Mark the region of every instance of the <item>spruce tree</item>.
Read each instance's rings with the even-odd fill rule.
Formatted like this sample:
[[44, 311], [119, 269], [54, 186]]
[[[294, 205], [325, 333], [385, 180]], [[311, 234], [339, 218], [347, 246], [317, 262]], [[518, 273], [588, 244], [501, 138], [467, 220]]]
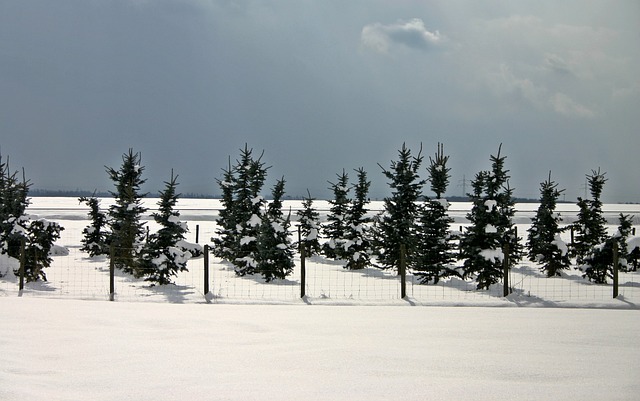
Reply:
[[617, 230], [612, 236], [608, 236], [603, 242], [593, 247], [591, 251], [586, 257], [582, 266], [583, 276], [593, 282], [599, 284], [603, 284], [607, 283], [607, 278], [613, 278], [614, 256], [614, 243], [618, 248], [618, 270], [626, 271], [628, 253], [627, 248], [627, 239], [631, 232], [631, 219], [629, 215], [620, 214], [619, 220], [620, 224]]
[[180, 213], [175, 209], [180, 195], [176, 191], [178, 183], [172, 169], [170, 180], [165, 182], [165, 189], [160, 192], [160, 199], [158, 203], [158, 211], [152, 214], [155, 221], [161, 227], [157, 232], [150, 235], [148, 240], [144, 247], [140, 268], [147, 280], [162, 285], [171, 284], [173, 278], [180, 272], [188, 271], [186, 264], [193, 254], [179, 246], [184, 241], [187, 225], [180, 221]]
[[329, 202], [331, 206], [327, 217], [327, 221], [323, 227], [324, 236], [329, 240], [323, 246], [323, 253], [327, 258], [338, 259], [344, 259], [346, 255], [344, 248], [345, 239], [347, 227], [346, 217], [350, 206], [348, 175], [343, 168], [342, 174], [337, 174], [338, 179], [336, 183], [329, 182], [332, 191], [334, 196]]
[[[11, 172], [8, 163], [4, 163], [0, 154], [0, 253], [7, 254], [10, 258], [19, 259], [21, 255], [21, 242], [25, 242], [24, 253], [25, 270], [24, 274], [27, 282], [42, 280], [46, 281], [46, 274], [44, 269], [50, 266], [52, 262], [50, 252], [55, 241], [60, 238], [60, 232], [65, 229], [58, 224], [26, 214], [26, 210], [30, 202], [28, 196], [30, 185], [23, 170], [23, 178], [19, 181], [17, 172]], [[19, 274], [17, 268], [13, 274]]]
[[306, 256], [311, 256], [319, 254], [321, 250], [319, 239], [319, 231], [321, 226], [319, 220], [319, 212], [314, 208], [313, 203], [316, 198], [312, 198], [310, 193], [307, 189], [308, 196], [303, 198], [302, 204], [302, 208], [296, 212], [299, 218], [299, 224], [298, 222], [301, 243], [305, 246], [305, 252]]
[[381, 166], [384, 175], [387, 179], [392, 192], [391, 196], [384, 199], [384, 210], [375, 223], [375, 251], [380, 267], [384, 269], [397, 268], [400, 258], [400, 251], [401, 245], [405, 245], [407, 266], [411, 267], [415, 266], [414, 255], [415, 251], [418, 246], [418, 240], [416, 234], [416, 220], [419, 214], [419, 207], [417, 203], [421, 195], [421, 190], [426, 181], [419, 178], [419, 170], [423, 160], [422, 147], [415, 158], [404, 143], [398, 153], [399, 159], [391, 162], [389, 171]]
[[450, 226], [453, 220], [447, 213], [449, 202], [441, 197], [446, 191], [450, 177], [450, 169], [446, 164], [450, 156], [444, 156], [443, 146], [439, 143], [435, 158], [430, 158], [430, 164], [428, 168], [430, 188], [435, 194], [435, 199], [429, 199], [421, 206], [417, 229], [418, 245], [416, 252], [416, 262], [413, 269], [421, 284], [426, 284], [432, 282], [436, 284], [443, 278], [460, 275], [453, 266], [455, 259], [453, 241], [457, 238], [450, 233]]
[[114, 266], [137, 277], [142, 277], [143, 273], [138, 269], [139, 253], [144, 241], [145, 233], [145, 223], [141, 222], [141, 216], [148, 210], [142, 206], [142, 200], [146, 195], [139, 192], [145, 181], [142, 177], [144, 168], [141, 164], [141, 153], [133, 153], [133, 149], [129, 149], [128, 153], [122, 155], [122, 164], [118, 170], [110, 167], [105, 168], [115, 187], [115, 191], [111, 192], [115, 199], [115, 203], [109, 207], [110, 244], [113, 250]]
[[509, 248], [509, 268], [520, 260], [522, 250], [512, 220], [515, 213], [515, 203], [513, 199], [513, 190], [509, 185], [509, 178], [508, 171], [504, 167], [506, 157], [500, 155], [501, 145], [496, 156], [491, 155], [492, 170], [478, 173], [472, 183], [473, 191], [469, 196], [473, 203], [472, 210], [466, 217], [471, 223], [463, 235], [461, 241], [461, 251], [459, 257], [464, 260], [464, 277], [476, 277], [477, 289], [488, 289], [491, 285], [499, 282], [503, 277], [503, 260], [505, 247]]
[[369, 225], [371, 220], [367, 215], [368, 211], [367, 206], [369, 202], [368, 195], [371, 183], [367, 178], [367, 173], [362, 167], [356, 170], [358, 183], [354, 185], [354, 197], [347, 212], [345, 220], [346, 225], [344, 239], [344, 258], [347, 262], [345, 268], [352, 270], [362, 269], [370, 265], [370, 256], [372, 253], [372, 247], [369, 235]]
[[216, 223], [220, 227], [215, 231], [219, 236], [213, 239], [215, 246], [213, 251], [216, 256], [228, 260], [232, 260], [234, 251], [237, 241], [237, 232], [236, 228], [238, 221], [238, 212], [236, 209], [237, 204], [235, 198], [237, 184], [237, 180], [229, 158], [229, 167], [223, 170], [223, 178], [216, 180], [222, 192], [221, 203], [221, 208]]
[[79, 197], [78, 199], [79, 203], [85, 203], [90, 209], [88, 215], [92, 224], [84, 228], [82, 232], [83, 236], [82, 241], [81, 239], [82, 246], [79, 250], [86, 252], [92, 257], [100, 255], [109, 255], [109, 246], [108, 241], [111, 234], [106, 230], [107, 222], [107, 217], [105, 213], [100, 210], [100, 200], [96, 197], [94, 192], [94, 195], [90, 197]]
[[265, 281], [269, 282], [275, 279], [284, 279], [293, 272], [294, 262], [293, 258], [294, 254], [293, 246], [289, 238], [290, 214], [284, 217], [282, 211], [282, 197], [284, 193], [285, 180], [283, 178], [277, 181], [273, 188], [272, 193], [273, 200], [268, 204], [266, 213], [262, 217], [259, 236], [257, 242], [259, 250], [257, 256], [257, 272], [261, 274]]
[[530, 261], [541, 264], [541, 270], [546, 273], [547, 277], [560, 276], [562, 270], [570, 269], [570, 261], [568, 253], [568, 248], [559, 235], [565, 230], [559, 227], [562, 220], [560, 214], [555, 211], [558, 198], [564, 190], [558, 190], [558, 184], [551, 180], [551, 172], [549, 172], [549, 178], [545, 181], [541, 183], [540, 191], [541, 195], [540, 202], [536, 215], [532, 219], [531, 227], [527, 230], [529, 234], [527, 243], [528, 257]]
[[[583, 271], [589, 266], [585, 266], [587, 260], [595, 247], [603, 243], [607, 239], [606, 226], [606, 220], [603, 216], [602, 205], [600, 198], [606, 181], [605, 174], [597, 170], [592, 170], [592, 174], [587, 176], [587, 181], [592, 199], [583, 199], [579, 197], [577, 202], [579, 209], [577, 221], [572, 226], [574, 233], [574, 240], [571, 249], [571, 255], [576, 258], [577, 268]], [[593, 279], [598, 282], [601, 280], [602, 274], [594, 274]], [[584, 273], [586, 277], [592, 278], [589, 274]]]
[[234, 214], [236, 221], [236, 232], [232, 234], [235, 239], [230, 257], [235, 267], [236, 274], [243, 276], [247, 274], [253, 274], [257, 268], [259, 247], [258, 238], [262, 221], [263, 209], [266, 200], [260, 194], [265, 181], [268, 167], [261, 161], [263, 154], [255, 160], [252, 151], [245, 143], [245, 148], [241, 151], [241, 155], [234, 170], [236, 177], [234, 208]]

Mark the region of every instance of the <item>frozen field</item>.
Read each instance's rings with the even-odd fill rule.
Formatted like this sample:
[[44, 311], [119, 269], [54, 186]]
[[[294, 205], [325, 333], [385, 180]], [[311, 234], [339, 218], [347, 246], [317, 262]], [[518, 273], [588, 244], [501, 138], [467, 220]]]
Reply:
[[[419, 286], [408, 277], [407, 299], [400, 299], [398, 277], [372, 268], [357, 272], [344, 271], [341, 266], [318, 257], [308, 260], [307, 298], [300, 299], [299, 271], [285, 281], [265, 285], [258, 277], [238, 278], [228, 266], [212, 258], [210, 265], [212, 296], [208, 305], [203, 292], [203, 259], [190, 260], [188, 272], [180, 276], [176, 285], [156, 287], [120, 274], [116, 279], [116, 302], [108, 302], [108, 262], [101, 258], [91, 259], [79, 252], [79, 233], [87, 223], [85, 210], [69, 200], [36, 198], [31, 212], [58, 222], [66, 228], [59, 243], [71, 250], [69, 256], [58, 256], [48, 272], [50, 282], [29, 284], [20, 298], [14, 277], [0, 279], [0, 400], [191, 400], [444, 400], [637, 400], [640, 393], [640, 348], [636, 345], [640, 324], [637, 272], [622, 280], [621, 297], [612, 300], [610, 286], [594, 286], [582, 280], [576, 271], [554, 280], [540, 277], [534, 266], [525, 263], [513, 273], [514, 293], [503, 299], [500, 288], [475, 292], [473, 284], [459, 281], [436, 286]], [[184, 201], [180, 210], [192, 229], [189, 240], [195, 241], [195, 224], [200, 226], [200, 244], [213, 235], [215, 229], [209, 200]], [[456, 216], [456, 224], [465, 225], [463, 207]], [[519, 229], [526, 230], [526, 216], [519, 215]], [[555, 307], [481, 307], [477, 306], [551, 306]]]

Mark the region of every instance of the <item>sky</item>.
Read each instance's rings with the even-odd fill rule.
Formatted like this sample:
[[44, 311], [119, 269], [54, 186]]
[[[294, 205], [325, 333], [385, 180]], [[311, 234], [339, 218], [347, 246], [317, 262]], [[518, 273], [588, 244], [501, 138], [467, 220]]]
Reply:
[[141, 153], [147, 192], [160, 191], [174, 168], [183, 193], [221, 194], [216, 179], [247, 143], [270, 167], [265, 192], [284, 175], [287, 195], [330, 199], [329, 185], [344, 168], [355, 184], [355, 168], [364, 167], [371, 181], [371, 199], [382, 198], [391, 194], [381, 167], [388, 168], [404, 142], [416, 155], [422, 145], [424, 179], [429, 156], [434, 156], [439, 142], [444, 144], [452, 176], [447, 195], [462, 195], [477, 172], [490, 168], [490, 156], [501, 148], [516, 196], [538, 198], [540, 185], [550, 175], [565, 190], [563, 200], [572, 201], [585, 194], [585, 176], [598, 168], [607, 173], [603, 197], [606, 202], [640, 202], [640, 134], [640, 74], [640, 4], [636, 1], [465, 1], [355, 0], [351, 1], [61, 0], [0, 0], [0, 151], [13, 170], [23, 168], [35, 189], [112, 190], [105, 166], [118, 167], [129, 148]]

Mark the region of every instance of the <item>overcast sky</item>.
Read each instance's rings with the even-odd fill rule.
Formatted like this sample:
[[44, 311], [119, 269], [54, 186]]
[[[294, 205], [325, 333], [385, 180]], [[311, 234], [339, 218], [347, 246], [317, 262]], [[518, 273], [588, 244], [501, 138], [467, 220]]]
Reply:
[[112, 189], [104, 165], [117, 167], [128, 148], [141, 151], [148, 191], [160, 191], [172, 168], [178, 173], [181, 192], [220, 194], [214, 179], [247, 142], [270, 166], [268, 188], [284, 174], [288, 196], [305, 195], [307, 187], [318, 198], [330, 197], [327, 186], [344, 167], [355, 182], [354, 168], [364, 167], [372, 181], [371, 198], [387, 197], [389, 190], [378, 163], [387, 168], [404, 141], [416, 153], [422, 144], [427, 161], [442, 141], [453, 171], [448, 195], [461, 195], [463, 176], [469, 182], [478, 171], [490, 168], [489, 156], [496, 153], [501, 142], [516, 196], [539, 198], [539, 185], [551, 172], [570, 201], [584, 194], [585, 175], [597, 167], [608, 173], [604, 193], [605, 201], [640, 201], [640, 3], [636, 1], [466, 1], [352, 0], [348, 1], [62, 0], [0, 0], [0, 146], [3, 157], [10, 156], [12, 169], [24, 167], [35, 189]]

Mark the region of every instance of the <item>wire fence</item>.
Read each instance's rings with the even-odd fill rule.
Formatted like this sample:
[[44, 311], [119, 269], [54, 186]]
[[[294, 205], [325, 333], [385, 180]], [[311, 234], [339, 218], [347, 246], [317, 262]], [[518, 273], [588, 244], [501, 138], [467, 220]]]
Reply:
[[[372, 266], [354, 271], [344, 269], [344, 263], [319, 256], [305, 258], [304, 281], [300, 254], [294, 256], [295, 267], [287, 279], [278, 279], [267, 283], [260, 274], [238, 276], [232, 264], [211, 256], [206, 263], [204, 257], [193, 258], [187, 262], [188, 271], [178, 273], [172, 285], [157, 285], [115, 269], [112, 294], [111, 290], [109, 258], [105, 256], [90, 257], [79, 249], [83, 228], [87, 225], [86, 210], [49, 209], [43, 208], [47, 218], [60, 221], [65, 228], [58, 243], [69, 253], [53, 256], [52, 265], [45, 269], [47, 281], [25, 283], [23, 290], [19, 290], [19, 278], [12, 273], [19, 268], [18, 262], [0, 254], [0, 296], [46, 297], [144, 302], [201, 303], [297, 303], [304, 302], [318, 304], [453, 304], [469, 305], [502, 304], [545, 305], [623, 305], [640, 306], [640, 272], [619, 272], [619, 296], [614, 301], [612, 282], [602, 285], [589, 282], [578, 270], [565, 271], [561, 277], [547, 278], [534, 263], [523, 261], [509, 271], [509, 295], [504, 297], [502, 283], [495, 284], [486, 290], [478, 290], [474, 279], [447, 278], [435, 284], [422, 285], [410, 269], [405, 278], [406, 289], [404, 299], [400, 277], [396, 270], [382, 270]], [[188, 209], [183, 216], [194, 218], [199, 224], [190, 235], [190, 241], [206, 243], [217, 234], [215, 220], [199, 209]], [[522, 215], [517, 226], [521, 236], [525, 236], [529, 215]], [[460, 216], [454, 226], [462, 231], [468, 225]], [[153, 220], [147, 220], [151, 233], [158, 228]], [[570, 231], [562, 233], [564, 242], [570, 243]], [[614, 231], [616, 226], [610, 224], [609, 229]]]
[[524, 263], [509, 270], [509, 295], [504, 297], [502, 283], [495, 284], [486, 290], [477, 290], [475, 281], [456, 278], [443, 279], [436, 284], [420, 284], [418, 279], [410, 270], [405, 274], [406, 293], [403, 299], [401, 277], [397, 271], [383, 270], [373, 267], [357, 270], [345, 270], [342, 262], [316, 256], [305, 259], [304, 281], [300, 256], [296, 254], [294, 270], [287, 278], [266, 282], [261, 274], [237, 275], [233, 264], [211, 256], [194, 258], [187, 263], [188, 271], [180, 272], [173, 278], [174, 284], [158, 285], [115, 269], [113, 277], [113, 293], [111, 293], [110, 262], [106, 256], [90, 257], [77, 247], [70, 248], [68, 254], [53, 257], [53, 264], [45, 269], [48, 280], [25, 283], [23, 289], [19, 290], [19, 276], [12, 273], [19, 270], [19, 264], [5, 258], [1, 259], [0, 296], [21, 296], [104, 300], [145, 302], [200, 303], [204, 302], [225, 303], [291, 303], [364, 304], [373, 303], [458, 304], [473, 305], [477, 304], [568, 305], [580, 304], [605, 305], [609, 302], [627, 303], [631, 306], [640, 304], [640, 272], [619, 272], [618, 298], [613, 300], [613, 284], [594, 284], [583, 278], [578, 270], [564, 272], [562, 277], [547, 278], [535, 264]]

